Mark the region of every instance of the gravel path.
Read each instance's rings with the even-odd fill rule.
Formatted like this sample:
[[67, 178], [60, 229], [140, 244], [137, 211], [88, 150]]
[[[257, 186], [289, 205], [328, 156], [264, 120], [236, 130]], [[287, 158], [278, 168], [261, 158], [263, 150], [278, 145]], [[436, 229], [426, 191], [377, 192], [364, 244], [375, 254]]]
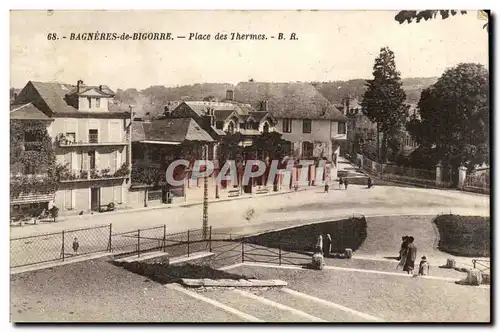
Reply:
[[16, 322], [171, 322], [236, 322], [242, 320], [238, 317], [177, 292], [143, 277], [115, 266], [104, 260], [96, 260], [62, 266], [50, 269], [11, 276], [11, 321]]
[[242, 273], [259, 278], [274, 278], [289, 282], [289, 288], [339, 304], [361, 312], [383, 318], [387, 321], [398, 322], [488, 322], [490, 318], [490, 289], [485, 287], [459, 286], [452, 282], [437, 280], [384, 275], [359, 272], [332, 270], [315, 271], [309, 270], [293, 270], [242, 266], [230, 271], [234, 273]]

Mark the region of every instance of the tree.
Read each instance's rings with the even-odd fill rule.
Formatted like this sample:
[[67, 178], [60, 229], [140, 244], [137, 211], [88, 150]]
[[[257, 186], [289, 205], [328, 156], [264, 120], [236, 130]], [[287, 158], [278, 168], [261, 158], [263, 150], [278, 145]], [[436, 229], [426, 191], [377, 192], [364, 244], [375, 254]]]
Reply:
[[[442, 19], [446, 19], [451, 16], [455, 16], [458, 12], [462, 15], [467, 14], [467, 11], [461, 10], [463, 11], [451, 10], [424, 10], [420, 11], [410, 10], [405, 10], [398, 12], [395, 17], [395, 20], [402, 24], [405, 22], [412, 23], [414, 19], [418, 23], [423, 19], [426, 21], [431, 19], [435, 19], [439, 14]], [[479, 11], [484, 15], [487, 20], [489, 15], [486, 11]], [[488, 29], [488, 23], [483, 25], [483, 28]]]
[[[406, 115], [406, 107], [405, 102], [406, 96], [402, 86], [400, 74], [396, 69], [394, 53], [386, 47], [381, 49], [379, 57], [376, 58], [373, 70], [374, 79], [366, 81], [367, 89], [363, 98], [362, 105], [363, 113], [373, 122], [377, 124], [377, 143], [378, 159], [384, 163], [387, 159], [388, 142], [398, 133], [397, 129], [401, 127]], [[380, 133], [383, 135], [381, 145], [380, 144]]]
[[466, 165], [470, 169], [484, 162], [489, 164], [489, 81], [489, 74], [486, 68], [480, 64], [462, 63], [455, 67], [447, 70], [438, 80], [435, 84], [423, 91], [418, 106], [421, 119], [413, 119], [407, 126], [411, 134], [420, 145], [433, 149], [437, 159], [435, 162], [441, 161], [446, 163], [454, 169], [461, 165]]

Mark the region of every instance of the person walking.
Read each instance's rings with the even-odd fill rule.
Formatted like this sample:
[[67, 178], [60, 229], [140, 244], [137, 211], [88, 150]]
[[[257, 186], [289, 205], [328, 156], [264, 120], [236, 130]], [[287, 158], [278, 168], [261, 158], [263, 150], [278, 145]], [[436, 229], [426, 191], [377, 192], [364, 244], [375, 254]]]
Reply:
[[403, 270], [409, 274], [412, 274], [414, 269], [417, 253], [417, 248], [415, 244], [414, 243], [414, 238], [413, 236], [409, 236], [407, 242], [408, 240], [408, 244], [405, 257], [403, 257], [402, 262], [404, 259]]
[[318, 253], [322, 253], [323, 251], [323, 236], [321, 234], [317, 237], [316, 241], [315, 252]]
[[373, 186], [373, 182], [371, 177], [368, 177], [367, 184], [369, 189]]
[[339, 179], [339, 188], [341, 191], [343, 184], [343, 180], [341, 176]]
[[332, 239], [330, 234], [326, 234], [324, 242], [323, 252], [325, 257], [329, 257], [331, 252]]
[[348, 179], [346, 179], [348, 178], [344, 179], [344, 182], [345, 190], [347, 190], [348, 184]]
[[408, 236], [403, 236], [402, 238], [402, 242], [400, 248], [398, 259], [399, 260], [401, 260], [404, 255], [405, 257], [408, 244]]
[[74, 254], [77, 255], [78, 255], [79, 243], [77, 238], [75, 236], [73, 243], [72, 248], [73, 246]]

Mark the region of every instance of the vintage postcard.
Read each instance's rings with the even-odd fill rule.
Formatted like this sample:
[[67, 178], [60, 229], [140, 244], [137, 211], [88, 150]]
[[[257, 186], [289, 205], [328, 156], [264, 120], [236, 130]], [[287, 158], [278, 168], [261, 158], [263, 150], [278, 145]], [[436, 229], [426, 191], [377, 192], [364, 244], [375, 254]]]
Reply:
[[491, 323], [490, 118], [489, 10], [444, 10], [352, 11], [134, 10], [11, 10], [10, 15], [10, 318], [12, 323], [43, 322], [90, 322], [379, 323]]

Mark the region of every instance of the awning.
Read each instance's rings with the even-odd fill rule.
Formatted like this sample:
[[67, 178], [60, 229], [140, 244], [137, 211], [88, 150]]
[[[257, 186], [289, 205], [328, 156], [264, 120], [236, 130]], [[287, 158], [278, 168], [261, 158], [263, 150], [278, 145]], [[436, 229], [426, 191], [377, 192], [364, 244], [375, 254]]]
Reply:
[[53, 201], [55, 198], [55, 193], [38, 194], [28, 193], [30, 194], [25, 194], [21, 193], [18, 197], [13, 198], [12, 196], [10, 200], [10, 205], [16, 205], [27, 204]]

